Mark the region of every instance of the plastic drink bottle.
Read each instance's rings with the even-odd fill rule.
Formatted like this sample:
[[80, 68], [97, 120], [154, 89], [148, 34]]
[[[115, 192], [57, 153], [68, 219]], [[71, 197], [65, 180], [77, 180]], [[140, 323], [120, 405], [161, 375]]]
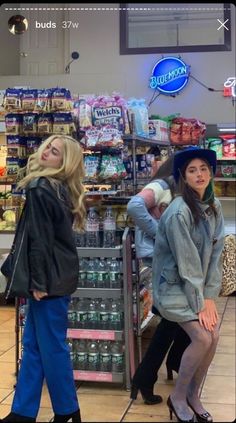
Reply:
[[84, 339], [80, 339], [75, 341], [75, 368], [79, 370], [87, 370], [88, 360], [87, 341]]
[[101, 257], [99, 263], [98, 262], [97, 275], [97, 287], [100, 288], [109, 288], [109, 275], [107, 263], [105, 259]]
[[96, 288], [97, 286], [98, 280], [97, 282], [98, 276], [98, 263], [99, 265], [98, 259], [92, 259], [94, 258], [90, 259], [87, 266], [86, 279], [86, 287], [89, 288]]
[[87, 270], [88, 264], [88, 260], [85, 258], [81, 257], [79, 260], [79, 272], [78, 283], [78, 287], [85, 288], [86, 286]]
[[87, 325], [89, 329], [97, 329], [99, 324], [99, 317], [97, 307], [97, 305], [94, 299], [90, 299], [88, 306], [87, 319]]
[[115, 258], [112, 258], [110, 265], [109, 271], [110, 281], [110, 288], [120, 289], [121, 287], [121, 280], [120, 265], [119, 261]]
[[122, 330], [123, 326], [123, 312], [121, 308], [121, 304], [119, 300], [115, 299], [113, 299], [111, 300], [110, 311], [109, 319], [110, 325], [110, 329], [113, 330], [119, 331]]
[[68, 311], [68, 326], [69, 328], [73, 328], [75, 327], [76, 317], [75, 300], [76, 299], [72, 298], [69, 304]]
[[76, 316], [75, 327], [78, 328], [82, 329], [86, 328], [88, 317], [88, 303], [86, 298], [79, 298], [76, 305]]
[[94, 340], [90, 340], [92, 341], [88, 342], [88, 370], [93, 371], [97, 371], [99, 368], [99, 350], [98, 341]]
[[99, 367], [100, 371], [105, 372], [111, 372], [111, 357], [110, 345], [109, 341], [103, 341], [100, 343], [99, 350], [99, 356], [100, 354], [99, 363]]
[[103, 247], [108, 248], [114, 248], [116, 243], [116, 223], [114, 215], [112, 209], [113, 208], [109, 206], [106, 210], [103, 223]]
[[96, 211], [95, 207], [90, 207], [88, 213], [86, 223], [86, 247], [88, 247], [95, 248], [100, 246], [99, 233], [99, 216]]
[[110, 326], [109, 319], [110, 321], [110, 301], [107, 299], [101, 299], [98, 306], [99, 314], [99, 329], [106, 330], [108, 330]]
[[123, 346], [121, 342], [112, 342], [111, 348], [112, 362], [112, 372], [123, 372], [124, 370], [124, 357]]

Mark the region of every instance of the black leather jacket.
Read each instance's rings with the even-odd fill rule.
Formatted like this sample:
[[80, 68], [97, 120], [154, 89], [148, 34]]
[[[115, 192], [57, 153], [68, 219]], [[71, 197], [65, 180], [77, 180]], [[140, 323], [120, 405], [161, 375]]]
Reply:
[[37, 290], [47, 292], [49, 296], [59, 296], [70, 295], [75, 291], [77, 287], [79, 264], [72, 228], [73, 218], [71, 212], [70, 201], [66, 187], [62, 184], [60, 185], [59, 196], [46, 178], [42, 177], [34, 180], [27, 186], [25, 212], [21, 217], [26, 221], [21, 223], [22, 226], [26, 225], [28, 255], [28, 259], [30, 274], [30, 290]]

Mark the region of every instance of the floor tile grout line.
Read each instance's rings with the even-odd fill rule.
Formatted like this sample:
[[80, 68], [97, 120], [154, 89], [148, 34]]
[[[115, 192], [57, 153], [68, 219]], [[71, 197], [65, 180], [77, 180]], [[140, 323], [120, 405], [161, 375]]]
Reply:
[[122, 415], [120, 420], [119, 421], [119, 422], [123, 422], [123, 420], [126, 416], [130, 408], [133, 403], [133, 400], [131, 399], [128, 404], [125, 410]]
[[[5, 395], [7, 396], [3, 398], [0, 402], [0, 404], [4, 405], [6, 405], [1, 403], [6, 400], [9, 396], [11, 396], [14, 391], [14, 389], [12, 389], [12, 390], [9, 394]], [[8, 389], [6, 388], [0, 388], [1, 389]]]

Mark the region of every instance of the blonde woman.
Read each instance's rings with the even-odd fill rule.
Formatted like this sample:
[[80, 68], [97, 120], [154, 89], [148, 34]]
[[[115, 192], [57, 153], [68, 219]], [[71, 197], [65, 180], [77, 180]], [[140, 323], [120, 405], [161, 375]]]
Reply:
[[28, 271], [30, 275], [29, 297], [29, 308], [23, 338], [23, 355], [12, 406], [11, 413], [0, 421], [7, 422], [26, 422], [35, 421], [38, 413], [44, 378], [46, 381], [53, 408], [55, 422], [65, 422], [72, 418], [73, 422], [81, 422], [79, 406], [74, 381], [69, 351], [66, 341], [68, 307], [70, 300], [70, 295], [76, 290], [78, 273], [78, 259], [73, 235], [72, 226], [79, 229], [83, 228], [86, 212], [84, 201], [84, 190], [82, 182], [84, 176], [83, 157], [81, 148], [76, 140], [67, 136], [53, 135], [44, 141], [36, 153], [29, 158], [27, 168], [27, 174], [18, 185], [26, 190], [26, 202], [18, 226], [14, 243], [19, 257], [18, 263], [14, 267], [14, 275], [10, 275], [10, 283], [7, 294], [11, 296], [17, 291], [17, 284], [22, 283], [22, 272], [21, 253], [27, 247], [28, 259]]

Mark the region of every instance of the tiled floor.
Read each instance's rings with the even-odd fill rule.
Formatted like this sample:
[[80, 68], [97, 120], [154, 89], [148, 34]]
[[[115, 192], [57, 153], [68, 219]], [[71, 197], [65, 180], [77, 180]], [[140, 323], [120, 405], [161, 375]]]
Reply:
[[[161, 394], [164, 398], [164, 403], [152, 406], [145, 405], [139, 395], [136, 401], [130, 401], [129, 393], [120, 387], [102, 383], [81, 383], [78, 390], [82, 418], [83, 422], [168, 422], [169, 418], [166, 401], [175, 381], [167, 381], [164, 366], [160, 370], [158, 382], [155, 387], [155, 392]], [[233, 422], [235, 417], [235, 297], [218, 298], [218, 307], [221, 319], [220, 339], [215, 357], [210, 367], [202, 389], [201, 397], [206, 409], [213, 414], [215, 422]], [[0, 306], [0, 418], [9, 413], [13, 395], [13, 388], [15, 381], [15, 316], [14, 307]], [[40, 410], [37, 421], [43, 422], [50, 421], [53, 415], [49, 397], [46, 389], [44, 387]], [[152, 328], [148, 328], [143, 334], [143, 345], [147, 344], [152, 334]]]

